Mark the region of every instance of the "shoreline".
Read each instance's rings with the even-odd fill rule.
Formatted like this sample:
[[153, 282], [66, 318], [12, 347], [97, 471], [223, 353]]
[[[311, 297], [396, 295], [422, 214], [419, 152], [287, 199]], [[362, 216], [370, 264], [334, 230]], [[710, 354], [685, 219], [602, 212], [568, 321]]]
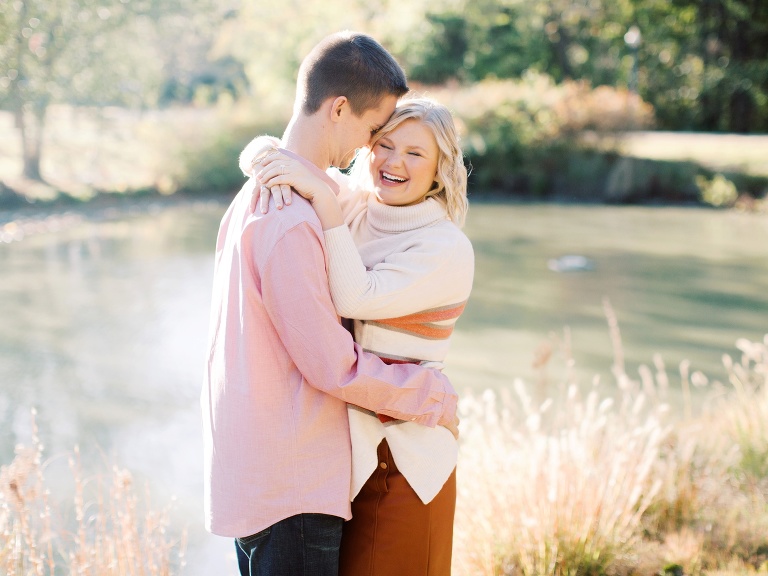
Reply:
[[[236, 193], [212, 192], [203, 194], [179, 192], [167, 195], [156, 191], [141, 191], [137, 192], [100, 192], [88, 199], [82, 200], [63, 194], [54, 199], [33, 201], [15, 193], [10, 202], [0, 194], [0, 244], [18, 241], [33, 235], [60, 231], [84, 222], [107, 221], [152, 213], [174, 207], [194, 205], [227, 205]], [[548, 198], [530, 198], [512, 195], [508, 192], [500, 189], [487, 189], [468, 193], [470, 205], [496, 204], [517, 205], [547, 204], [565, 206], [615, 206], [659, 208], [676, 208], [714, 210], [761, 211], [738, 205], [732, 208], [718, 208], [699, 202], [668, 202], [650, 200], [645, 202], [607, 202], [601, 199], [587, 200], [580, 198], [564, 196], [555, 196]]]
[[20, 241], [27, 237], [39, 234], [57, 232], [85, 222], [100, 222], [147, 214], [178, 206], [201, 204], [225, 205], [231, 200], [231, 196], [226, 194], [189, 194], [179, 193], [168, 195], [157, 193], [100, 193], [87, 200], [78, 200], [61, 197], [57, 199], [31, 202], [22, 199], [7, 206], [0, 200], [0, 244]]

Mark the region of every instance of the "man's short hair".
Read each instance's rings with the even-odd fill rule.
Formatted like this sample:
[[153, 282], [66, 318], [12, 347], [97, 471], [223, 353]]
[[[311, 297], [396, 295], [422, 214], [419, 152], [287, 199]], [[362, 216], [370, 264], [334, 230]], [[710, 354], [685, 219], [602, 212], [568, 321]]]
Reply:
[[322, 40], [304, 59], [299, 70], [298, 85], [298, 96], [301, 100], [302, 112], [309, 115], [314, 114], [329, 97], [345, 96], [349, 100], [352, 111], [359, 116], [371, 109], [376, 108], [385, 96], [392, 95], [399, 97], [405, 94], [408, 90], [405, 73], [391, 55], [372, 37], [359, 33], [346, 31], [331, 35]]

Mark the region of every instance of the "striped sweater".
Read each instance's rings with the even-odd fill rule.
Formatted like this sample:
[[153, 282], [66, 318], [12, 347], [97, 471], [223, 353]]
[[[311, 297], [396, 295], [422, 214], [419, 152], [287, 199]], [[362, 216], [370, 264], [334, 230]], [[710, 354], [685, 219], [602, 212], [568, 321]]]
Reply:
[[[347, 225], [327, 230], [325, 236], [329, 259], [329, 278], [332, 297], [338, 313], [342, 316], [354, 319], [354, 339], [366, 350], [378, 355], [387, 362], [416, 362], [441, 367], [447, 354], [454, 324], [462, 312], [471, 290], [474, 270], [474, 255], [469, 239], [448, 219], [444, 206], [434, 198], [409, 207], [388, 206], [379, 202], [374, 194], [350, 188], [348, 177], [332, 168], [329, 173], [340, 185], [339, 200]], [[412, 422], [392, 421], [384, 423], [371, 413], [350, 405], [349, 411], [353, 457], [351, 497], [355, 496], [377, 466], [377, 445], [386, 438], [398, 467], [424, 503], [430, 502], [440, 490], [456, 465], [458, 449], [456, 441], [447, 429], [423, 427]]]

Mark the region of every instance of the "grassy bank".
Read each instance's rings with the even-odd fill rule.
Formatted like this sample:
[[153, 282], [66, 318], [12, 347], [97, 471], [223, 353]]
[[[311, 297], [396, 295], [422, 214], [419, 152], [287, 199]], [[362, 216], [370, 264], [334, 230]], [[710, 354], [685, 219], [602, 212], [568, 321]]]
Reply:
[[729, 134], [701, 134], [686, 132], [653, 132], [639, 131], [624, 135], [619, 149], [622, 154], [633, 157], [676, 162], [693, 162], [714, 171], [737, 173], [760, 177], [768, 177], [768, 136]]

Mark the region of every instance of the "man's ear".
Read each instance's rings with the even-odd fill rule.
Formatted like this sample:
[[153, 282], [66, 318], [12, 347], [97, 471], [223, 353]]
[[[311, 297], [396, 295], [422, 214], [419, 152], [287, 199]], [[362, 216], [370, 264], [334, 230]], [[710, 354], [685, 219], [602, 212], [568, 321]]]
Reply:
[[348, 99], [344, 96], [338, 96], [332, 101], [330, 109], [331, 119], [332, 122], [339, 122], [348, 111], [349, 107], [349, 103]]

